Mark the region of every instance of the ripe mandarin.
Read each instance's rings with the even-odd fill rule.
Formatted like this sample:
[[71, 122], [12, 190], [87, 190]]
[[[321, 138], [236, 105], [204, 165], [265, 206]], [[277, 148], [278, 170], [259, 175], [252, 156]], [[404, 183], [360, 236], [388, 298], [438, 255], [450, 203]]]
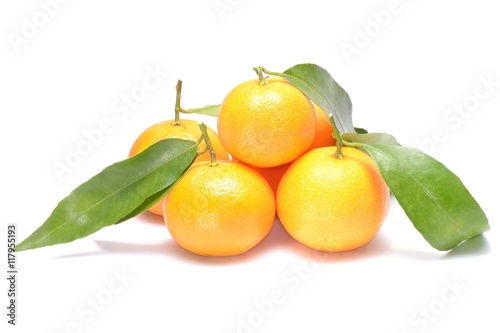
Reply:
[[317, 128], [315, 138], [312, 144], [309, 149], [310, 150], [317, 148], [323, 147], [334, 146], [336, 145], [336, 140], [333, 135], [333, 128], [331, 124], [327, 114], [317, 105], [313, 103], [316, 112], [317, 118]]
[[263, 177], [254, 170], [243, 164], [235, 162], [223, 161], [214, 166], [207, 162], [200, 162], [190, 168], [173, 189], [167, 197], [164, 204], [164, 215], [165, 223], [174, 240], [183, 248], [193, 253], [205, 256], [230, 256], [242, 254], [255, 246], [263, 240], [271, 229], [275, 216], [275, 200], [272, 190]]
[[302, 92], [286, 81], [280, 78], [266, 78], [264, 85], [257, 79], [244, 82], [232, 89], [225, 98], [220, 107], [217, 125], [219, 137], [223, 145], [229, 153], [237, 159], [247, 164], [258, 167], [273, 167], [291, 162], [307, 150], [313, 142], [316, 134], [316, 115], [312, 103]]
[[369, 156], [357, 149], [349, 147], [342, 147], [343, 159], [334, 158], [336, 147], [325, 147], [313, 150], [303, 155], [292, 164], [284, 175], [278, 187], [277, 196], [277, 211], [280, 221], [291, 236], [301, 243], [314, 249], [325, 251], [348, 251], [359, 247], [370, 241], [379, 230], [388, 212], [389, 206], [389, 190], [382, 177], [375, 163]]

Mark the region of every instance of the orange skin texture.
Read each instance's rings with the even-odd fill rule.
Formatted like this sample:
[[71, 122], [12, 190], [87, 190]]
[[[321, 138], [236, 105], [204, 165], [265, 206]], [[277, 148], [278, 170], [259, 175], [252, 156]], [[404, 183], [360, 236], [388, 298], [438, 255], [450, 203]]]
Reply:
[[333, 128], [327, 115], [318, 105], [314, 104], [314, 107], [316, 111], [317, 119], [317, 129], [314, 141], [313, 142], [309, 149], [310, 150], [317, 148], [332, 146], [336, 146], [336, 140], [333, 135]]
[[306, 151], [313, 143], [316, 133], [316, 114], [310, 100], [296, 88], [281, 78], [266, 78], [266, 84], [262, 85], [259, 80], [251, 80], [242, 83], [229, 92], [221, 105], [219, 113], [217, 126], [220, 140], [230, 155], [247, 164], [258, 167], [273, 167], [291, 162]]
[[277, 211], [280, 221], [291, 236], [301, 243], [316, 250], [333, 252], [353, 250], [369, 242], [379, 230], [389, 210], [389, 190], [373, 160], [366, 154], [354, 148], [343, 146], [342, 151], [345, 158], [339, 159], [334, 157], [336, 147], [326, 147], [313, 150], [303, 155], [292, 164], [284, 175], [279, 185], [277, 193]]
[[169, 194], [164, 204], [164, 217], [165, 223], [174, 240], [183, 248], [193, 253], [204, 256], [232, 256], [242, 254], [253, 248], [265, 238], [271, 229], [275, 216], [275, 199], [271, 188], [264, 178], [254, 170], [243, 164], [235, 162], [224, 161], [215, 166], [210, 166], [208, 161], [199, 163], [191, 167]]
[[[175, 138], [194, 141], [197, 141], [202, 135], [201, 131], [197, 122], [192, 120], [181, 120], [179, 125], [175, 125], [175, 120], [170, 120], [154, 124], [142, 132], [135, 141], [130, 150], [129, 157], [135, 156], [158, 141], [169, 138]], [[229, 160], [229, 155], [222, 145], [215, 131], [207, 127], [207, 132], [218, 159], [223, 160]], [[163, 216], [163, 200], [161, 200], [148, 210], [155, 215]], [[210, 155], [208, 151], [197, 157], [196, 161], [210, 161]], [[203, 140], [199, 145], [198, 152], [202, 152], [207, 147]]]
[[[271, 187], [276, 196], [277, 189], [280, 181], [282, 177], [287, 170], [291, 163], [286, 164], [281, 165], [274, 167], [266, 168], [262, 168], [251, 166], [250, 167], [258, 172], [263, 176]], [[233, 158], [233, 162], [244, 163]]]

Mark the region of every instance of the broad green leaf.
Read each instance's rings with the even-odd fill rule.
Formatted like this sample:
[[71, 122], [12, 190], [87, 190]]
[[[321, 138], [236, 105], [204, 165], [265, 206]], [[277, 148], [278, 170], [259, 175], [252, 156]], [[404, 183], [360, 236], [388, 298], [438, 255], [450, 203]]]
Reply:
[[488, 219], [483, 211], [459, 178], [441, 163], [433, 158], [416, 149], [393, 145], [366, 145], [364, 147], [376, 162], [385, 181], [415, 227], [420, 232], [430, 245], [439, 250], [448, 250], [458, 245], [462, 242], [478, 235], [489, 229]]
[[342, 135], [342, 139], [347, 141], [360, 143], [367, 144], [373, 144], [394, 145], [399, 145], [395, 137], [389, 134], [385, 133], [367, 133], [363, 134], [353, 133], [346, 133]]
[[220, 103], [216, 105], [208, 105], [200, 108], [184, 109], [183, 109], [182, 113], [193, 113], [206, 115], [214, 117], [217, 117], [219, 112], [220, 107]]
[[16, 246], [16, 251], [20, 251], [69, 242], [89, 235], [103, 228], [132, 217], [147, 209], [162, 198], [168, 188], [178, 180], [192, 163], [195, 157], [198, 146], [196, 142], [177, 139], [165, 139], [153, 145], [141, 153], [133, 157], [111, 165], [72, 191], [69, 196], [60, 201], [47, 220], [26, 239]]
[[293, 85], [299, 89], [315, 103], [321, 107], [327, 114], [333, 114], [334, 119], [340, 133], [355, 132], [352, 120], [352, 104], [349, 96], [345, 90], [340, 86], [326, 70], [319, 66], [314, 64], [299, 64], [287, 69], [282, 76]]

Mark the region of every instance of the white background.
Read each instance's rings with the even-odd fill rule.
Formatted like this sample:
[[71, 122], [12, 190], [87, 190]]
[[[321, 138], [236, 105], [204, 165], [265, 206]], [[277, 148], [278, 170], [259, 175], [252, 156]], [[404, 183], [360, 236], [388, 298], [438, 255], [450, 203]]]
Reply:
[[[2, 332], [94, 332], [407, 332], [498, 332], [499, 273], [492, 268], [498, 265], [498, 166], [496, 162], [500, 97], [500, 58], [498, 10], [493, 1], [318, 1], [220, 0], [231, 9], [218, 14], [213, 0], [179, 1], [70, 1], [51, 8], [52, 16], [44, 15], [39, 1], [3, 1], [0, 7], [1, 36], [0, 49], [1, 171], [1, 266], [6, 276], [6, 224], [17, 223], [18, 243], [44, 222], [59, 201], [81, 183], [110, 164], [125, 158], [136, 135], [153, 123], [172, 118], [177, 78], [184, 80], [183, 106], [187, 108], [219, 103], [234, 85], [255, 77], [252, 67], [259, 65], [278, 72], [298, 63], [309, 62], [324, 66], [352, 97], [354, 124], [375, 131], [393, 133], [403, 145], [423, 148], [457, 173], [486, 212], [492, 231], [447, 253], [436, 251], [423, 240], [394, 200], [384, 226], [373, 241], [359, 250], [319, 258], [315, 252], [296, 243], [277, 224], [265, 241], [245, 255], [231, 258], [204, 258], [185, 252], [174, 243], [160, 218], [145, 214], [118, 226], [106, 228], [82, 240], [18, 254], [17, 327], [7, 325], [7, 280], [2, 278], [0, 294]], [[94, 130], [107, 118], [112, 127], [73, 168], [59, 179], [53, 169], [54, 162], [64, 163], [69, 151], [85, 141], [84, 132]], [[162, 71], [161, 83], [133, 108], [115, 112], [122, 96], [138, 90], [149, 68]], [[215, 128], [215, 119], [195, 116]], [[342, 51], [348, 44], [357, 51], [349, 55]], [[461, 115], [452, 111], [455, 104], [466, 111]], [[30, 31], [25, 25], [35, 22], [40, 27]], [[429, 145], [433, 134], [439, 142]], [[486, 87], [481, 78], [494, 82]]]

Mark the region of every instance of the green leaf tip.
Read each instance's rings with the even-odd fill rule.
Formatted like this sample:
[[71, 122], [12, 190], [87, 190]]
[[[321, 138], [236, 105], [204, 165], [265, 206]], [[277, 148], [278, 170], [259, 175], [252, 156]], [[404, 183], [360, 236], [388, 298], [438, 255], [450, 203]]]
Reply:
[[395, 145], [366, 144], [362, 146], [376, 162], [384, 179], [397, 200], [415, 227], [432, 247], [442, 251], [450, 250], [465, 241], [481, 234], [489, 229], [488, 220], [484, 212], [460, 179], [440, 162], [428, 155], [416, 149]]
[[112, 164], [73, 190], [67, 197], [60, 201], [47, 220], [27, 238], [16, 246], [16, 251], [20, 251], [69, 242], [85, 237], [103, 228], [128, 219], [146, 210], [163, 197], [171, 186], [181, 177], [194, 160], [198, 146], [196, 142], [178, 139], [165, 139], [154, 144], [139, 154], [131, 158]]

